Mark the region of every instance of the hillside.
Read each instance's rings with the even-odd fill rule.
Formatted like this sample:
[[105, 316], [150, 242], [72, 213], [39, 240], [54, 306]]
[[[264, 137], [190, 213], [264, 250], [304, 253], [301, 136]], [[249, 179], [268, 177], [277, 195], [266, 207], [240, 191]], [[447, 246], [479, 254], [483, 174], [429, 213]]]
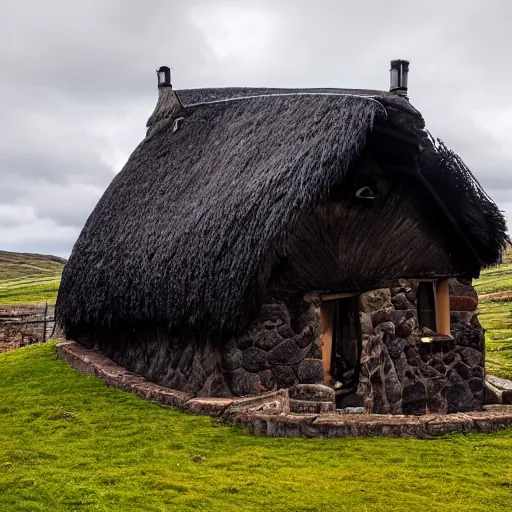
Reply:
[[41, 303], [47, 300], [51, 303], [55, 302], [61, 275], [66, 260], [52, 255], [45, 255], [18, 253], [0, 251], [0, 306], [30, 303]]
[[66, 261], [65, 259], [50, 255], [45, 255], [0, 251], [0, 281], [11, 279], [15, 279], [30, 276], [44, 274], [53, 274], [60, 273]]
[[476, 280], [474, 284], [480, 298], [479, 302], [480, 322], [486, 330], [486, 364], [488, 372], [502, 377], [512, 379], [512, 250], [509, 250], [504, 259], [504, 263], [500, 266], [483, 271], [480, 279]]

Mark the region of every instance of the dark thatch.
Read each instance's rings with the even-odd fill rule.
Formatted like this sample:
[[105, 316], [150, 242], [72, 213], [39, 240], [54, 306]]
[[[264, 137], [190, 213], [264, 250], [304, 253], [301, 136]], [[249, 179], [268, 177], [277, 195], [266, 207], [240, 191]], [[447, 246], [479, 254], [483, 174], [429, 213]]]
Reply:
[[[495, 263], [506, 238], [503, 219], [492, 201], [467, 186], [469, 212], [461, 215], [457, 206], [444, 197], [457, 185], [446, 179], [440, 192], [455, 220], [451, 228], [437, 213], [426, 210], [432, 205], [415, 176], [398, 176], [385, 167], [419, 168], [437, 191], [436, 173], [449, 169], [457, 174], [457, 184], [471, 182], [464, 166], [452, 164], [460, 161], [430, 155], [426, 170], [420, 152], [424, 125], [421, 116], [406, 100], [389, 94], [360, 91], [202, 90], [179, 92], [180, 102], [170, 87], [166, 89], [149, 122], [148, 136], [133, 153], [124, 169], [112, 182], [85, 225], [64, 272], [57, 305], [57, 315], [68, 336], [79, 340], [93, 329], [149, 323], [176, 329], [189, 328], [209, 332], [242, 331], [257, 312], [264, 294], [282, 288], [294, 266], [293, 255], [301, 229], [302, 222], [310, 215], [334, 202], [347, 204], [348, 213], [340, 215], [337, 232], [349, 221], [353, 225], [346, 232], [362, 234], [381, 213], [376, 207], [371, 215], [354, 202], [352, 191], [360, 182], [376, 184], [377, 204], [383, 205], [388, 219], [399, 210], [398, 220], [385, 232], [373, 230], [373, 268], [368, 270], [361, 265], [358, 279], [354, 259], [358, 252], [344, 245], [365, 238], [342, 234], [338, 248], [348, 258], [333, 285], [337, 289], [374, 286], [398, 273], [453, 275], [460, 273], [476, 274], [481, 266]], [[479, 262], [465, 265], [460, 242], [453, 243], [458, 228], [463, 228], [477, 249]], [[376, 272], [377, 254], [385, 251], [384, 241], [393, 247], [394, 255]], [[414, 266], [412, 261], [435, 244], [431, 257]], [[402, 232], [402, 251], [392, 231]], [[409, 250], [416, 238], [421, 241], [416, 251]], [[358, 210], [364, 220], [354, 228]], [[415, 212], [407, 216], [408, 207], [400, 206], [401, 201]], [[483, 231], [485, 243], [478, 243]], [[230, 96], [238, 99], [224, 102]]]
[[459, 156], [452, 151], [439, 139], [435, 140], [427, 132], [422, 142], [422, 150], [420, 154], [420, 164], [422, 172], [448, 209], [455, 217], [460, 227], [477, 251], [483, 266], [488, 266], [501, 262], [501, 257], [510, 241], [507, 235], [507, 227], [504, 217]]

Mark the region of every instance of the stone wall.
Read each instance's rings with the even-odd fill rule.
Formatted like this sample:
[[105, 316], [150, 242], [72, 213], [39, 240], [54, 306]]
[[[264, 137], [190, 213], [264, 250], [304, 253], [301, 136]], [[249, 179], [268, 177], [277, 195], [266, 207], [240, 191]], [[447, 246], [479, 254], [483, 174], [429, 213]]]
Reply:
[[320, 315], [320, 299], [314, 296], [305, 300], [301, 299], [287, 303], [280, 302], [263, 305], [259, 318], [254, 321], [244, 335], [230, 340], [224, 347], [222, 356], [223, 368], [227, 374], [228, 385], [233, 395], [238, 396], [248, 395], [281, 388], [290, 388], [297, 384], [308, 384], [323, 383], [323, 368], [321, 358]]
[[[423, 343], [421, 337], [430, 333], [418, 327], [415, 292], [416, 283], [401, 280], [396, 288], [377, 290], [362, 294], [359, 300], [361, 336], [361, 355], [358, 387], [347, 390], [334, 384], [339, 407], [364, 405], [365, 412], [391, 414], [415, 414], [456, 412], [481, 409], [483, 400], [484, 364], [483, 349], [483, 332], [475, 312], [477, 301], [473, 288], [460, 284], [451, 287], [452, 298], [451, 328], [453, 339]], [[320, 321], [320, 296], [312, 294], [302, 297], [264, 304], [259, 317], [252, 322], [245, 333], [224, 343], [192, 338], [185, 344], [169, 343], [167, 331], [138, 333], [139, 339], [133, 340], [127, 331], [123, 345], [106, 344], [111, 337], [107, 331], [91, 345], [125, 368], [161, 385], [197, 396], [221, 397], [254, 395], [280, 389], [295, 389], [300, 384], [320, 384], [324, 382]]]
[[[0, 353], [5, 351], [35, 343], [39, 343], [48, 340], [54, 329], [54, 307], [42, 305], [5, 307], [0, 309]], [[45, 313], [47, 321], [45, 323]]]
[[397, 288], [372, 291], [364, 294], [360, 297], [362, 338], [361, 376], [357, 392], [362, 398], [366, 412], [400, 414], [448, 413], [481, 409], [483, 405], [484, 369], [484, 336], [475, 311], [457, 311], [458, 307], [476, 309], [476, 294], [470, 286], [454, 283], [450, 286], [451, 302], [451, 332], [454, 338], [423, 343], [420, 338], [433, 333], [427, 329], [419, 329], [415, 294], [417, 283], [401, 280]]
[[[99, 351], [126, 369], [160, 385], [186, 392], [199, 397], [221, 397], [254, 395], [262, 392], [292, 387], [300, 383], [310, 384], [323, 383], [323, 371], [320, 342], [320, 304], [318, 296], [308, 300], [300, 299], [264, 304], [259, 317], [252, 322], [244, 334], [224, 342], [207, 338], [199, 339], [191, 335], [186, 343], [178, 342], [170, 337], [166, 328], [137, 328], [137, 337], [133, 337], [133, 329], [116, 327], [115, 332], [104, 329], [92, 341], [79, 340], [82, 345]], [[122, 340], [122, 343], [112, 343], [112, 340]]]

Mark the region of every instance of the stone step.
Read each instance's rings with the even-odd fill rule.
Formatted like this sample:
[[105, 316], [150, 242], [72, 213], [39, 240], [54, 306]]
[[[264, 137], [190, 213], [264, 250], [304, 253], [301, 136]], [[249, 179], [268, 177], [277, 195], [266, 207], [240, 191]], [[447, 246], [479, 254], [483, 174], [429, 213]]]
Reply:
[[486, 405], [495, 404], [512, 404], [512, 381], [491, 375], [487, 375], [485, 379], [484, 392], [484, 402]]
[[328, 401], [314, 401], [304, 400], [290, 399], [290, 408], [291, 412], [306, 414], [321, 414], [330, 412], [335, 411], [335, 403]]
[[297, 400], [301, 400], [319, 402], [335, 402], [335, 393], [333, 389], [322, 384], [299, 384], [289, 389], [290, 398]]

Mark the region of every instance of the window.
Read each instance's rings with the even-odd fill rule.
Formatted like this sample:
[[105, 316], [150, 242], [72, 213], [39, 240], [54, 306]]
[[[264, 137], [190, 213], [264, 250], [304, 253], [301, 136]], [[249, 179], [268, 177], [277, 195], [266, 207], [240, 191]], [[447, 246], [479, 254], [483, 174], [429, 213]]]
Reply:
[[418, 321], [420, 327], [425, 327], [440, 335], [450, 336], [449, 284], [449, 279], [444, 279], [433, 282], [424, 281], [420, 282], [417, 290], [417, 303]]

